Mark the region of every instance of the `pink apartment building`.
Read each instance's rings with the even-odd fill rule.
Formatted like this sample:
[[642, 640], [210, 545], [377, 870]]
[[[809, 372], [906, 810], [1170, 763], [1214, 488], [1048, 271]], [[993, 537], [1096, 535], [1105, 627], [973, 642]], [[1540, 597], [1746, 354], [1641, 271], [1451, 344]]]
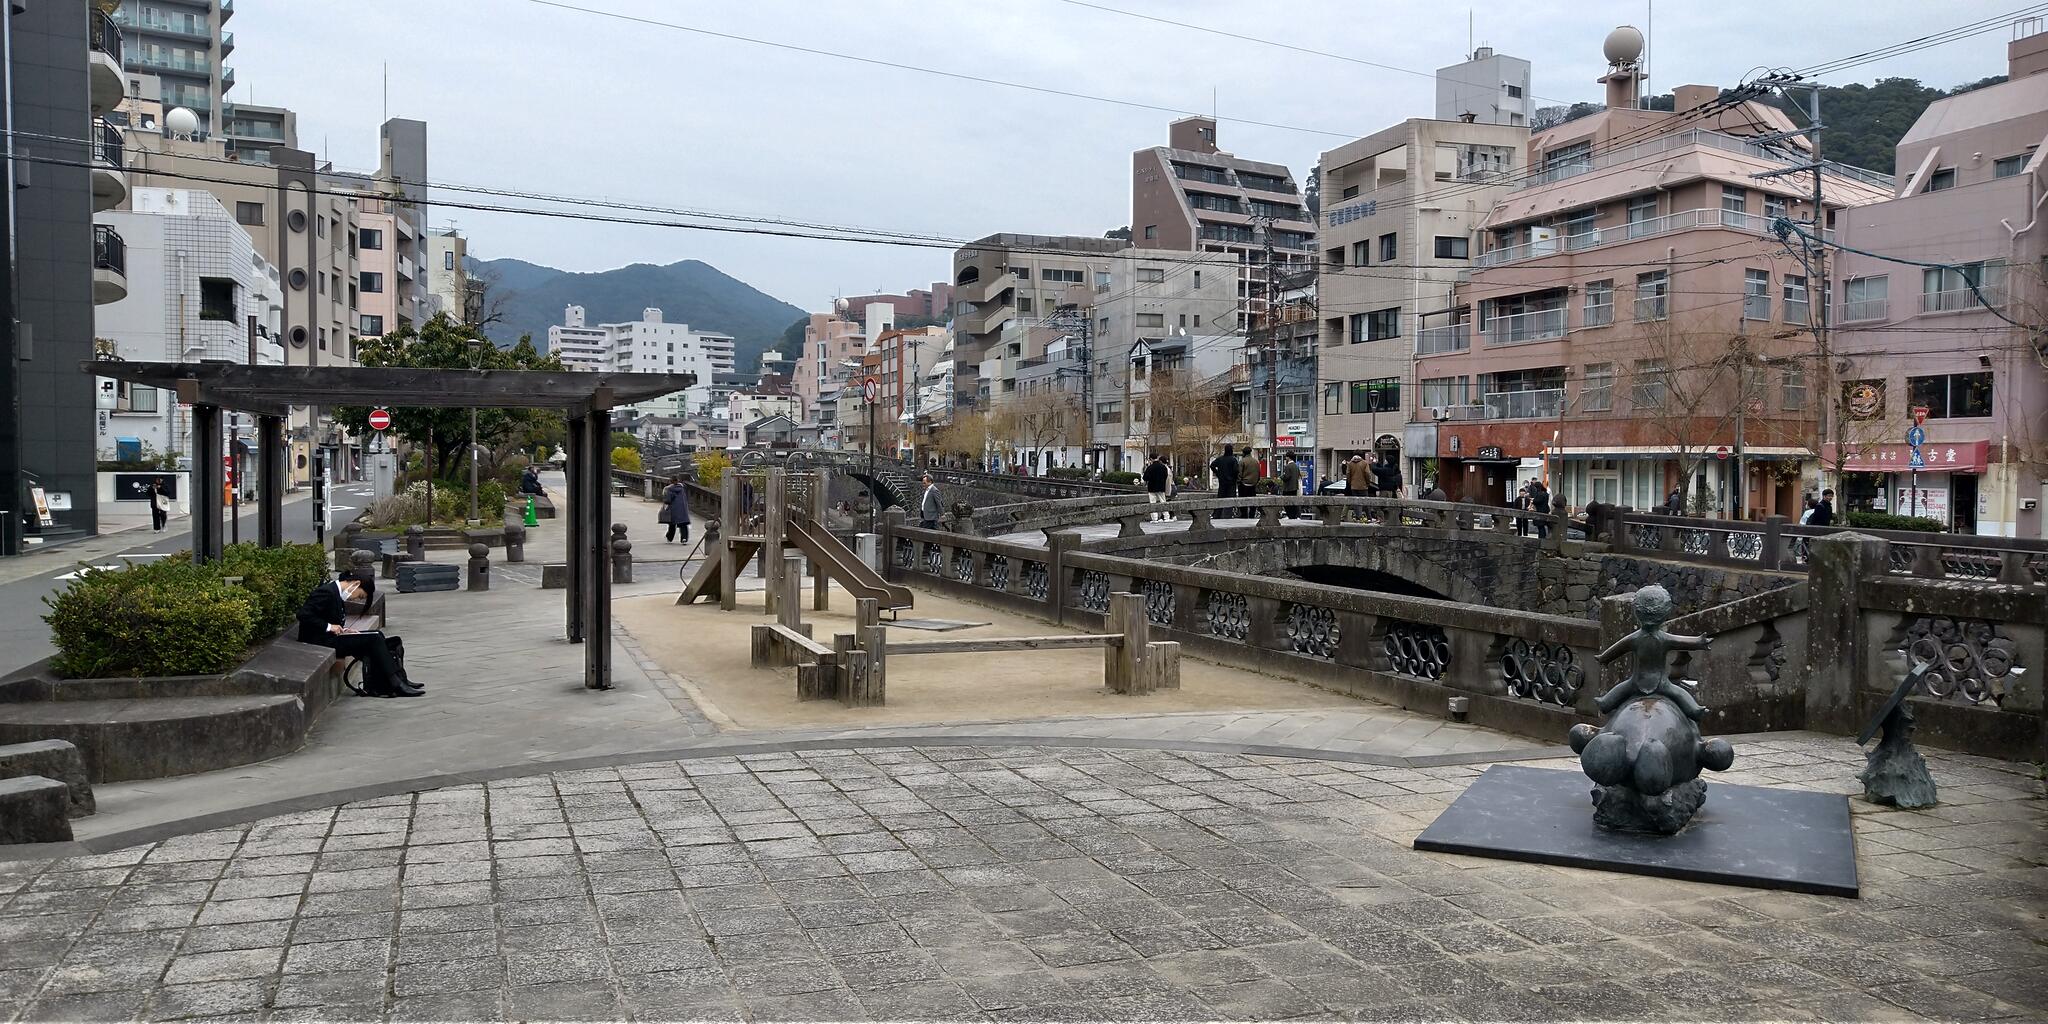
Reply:
[[[1807, 271], [1771, 230], [1775, 218], [1810, 219], [1811, 176], [1756, 177], [1808, 161], [1802, 140], [1753, 141], [1793, 127], [1781, 111], [1755, 100], [1717, 108], [1712, 86], [1681, 86], [1673, 113], [1638, 109], [1639, 70], [1624, 60], [1609, 69], [1607, 110], [1530, 136], [1523, 173], [1479, 225], [1476, 257], [1445, 310], [1423, 311], [1414, 370], [1417, 388], [1409, 446], [1433, 440], [1440, 482], [1450, 497], [1496, 504], [1510, 501], [1520, 481], [1545, 476], [1555, 496], [1575, 506], [1595, 500], [1644, 508], [1662, 504], [1673, 489], [1717, 515], [1795, 515], [1815, 444], [1815, 352]], [[1823, 176], [1824, 217], [1889, 196], [1887, 176], [1833, 166]]]
[[[1824, 442], [1823, 459], [1846, 507], [1941, 519], [1957, 532], [2042, 538], [2045, 465], [2048, 460], [2048, 358], [2037, 330], [2048, 308], [2041, 270], [2048, 247], [2041, 211], [2048, 198], [2048, 169], [2043, 166], [2048, 123], [2048, 34], [2034, 33], [2009, 43], [2009, 81], [1938, 101], [1924, 112], [1897, 145], [1898, 198], [1853, 210], [1839, 222], [1842, 243], [1863, 252], [1843, 252], [1832, 275], [1838, 283], [1835, 349], [1843, 358], [1841, 424]], [[1923, 467], [1915, 469], [1905, 437], [1918, 409], [1924, 416]]]

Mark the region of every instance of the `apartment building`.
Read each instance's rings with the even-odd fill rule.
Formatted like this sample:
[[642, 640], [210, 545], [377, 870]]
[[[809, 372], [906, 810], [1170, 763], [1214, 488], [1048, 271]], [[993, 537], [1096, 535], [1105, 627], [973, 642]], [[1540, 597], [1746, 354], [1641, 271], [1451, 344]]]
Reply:
[[864, 371], [876, 379], [885, 415], [928, 417], [933, 410], [919, 406], [920, 390], [927, 373], [951, 344], [951, 333], [946, 327], [929, 326], [916, 328], [887, 330], [878, 334], [863, 366]]
[[1497, 53], [1490, 47], [1477, 47], [1465, 62], [1440, 68], [1436, 72], [1436, 121], [1466, 121], [1480, 124], [1525, 127], [1529, 125], [1533, 99], [1530, 95], [1531, 66], [1528, 60]]
[[457, 229], [447, 228], [427, 233], [426, 240], [426, 307], [422, 312], [429, 317], [437, 313], [444, 313], [456, 322], [472, 322], [482, 311], [470, 309], [470, 292], [467, 268], [466, 239]]
[[1131, 244], [1146, 249], [1229, 253], [1242, 267], [1237, 293], [1244, 318], [1233, 327], [1247, 327], [1250, 316], [1264, 308], [1267, 252], [1275, 263], [1306, 264], [1313, 260], [1315, 229], [1291, 172], [1285, 165], [1246, 159], [1218, 149], [1216, 120], [1206, 117], [1185, 117], [1168, 125], [1168, 145], [1138, 150], [1133, 155]]
[[1106, 284], [1111, 270], [1111, 255], [1129, 244], [1120, 239], [999, 233], [986, 236], [956, 250], [953, 263], [954, 329], [958, 363], [978, 366], [1003, 337], [1005, 326], [1014, 320], [1032, 320], [1052, 313], [1064, 306], [1088, 306], [1095, 286]]
[[[95, 335], [111, 345], [106, 354], [130, 361], [171, 362], [219, 361], [282, 366], [283, 293], [279, 273], [260, 255], [251, 237], [212, 194], [199, 189], [137, 188], [128, 209], [99, 212], [94, 221], [118, 232], [124, 242], [126, 293], [95, 311]], [[157, 452], [192, 454], [190, 410], [159, 389], [100, 378], [95, 448], [100, 459], [114, 459], [145, 444]], [[245, 434], [254, 425], [243, 419]]]
[[404, 204], [381, 196], [367, 195], [357, 201], [357, 226], [355, 242], [358, 260], [356, 280], [349, 283], [355, 290], [359, 336], [378, 337], [410, 328], [421, 319], [418, 299], [420, 271], [405, 253], [409, 239], [416, 233], [415, 214], [404, 209]]
[[230, 103], [225, 106], [224, 136], [230, 155], [243, 162], [262, 163], [272, 162], [275, 150], [298, 148], [296, 113], [283, 107]]
[[1115, 254], [1108, 279], [1090, 297], [1091, 449], [1103, 468], [1137, 467], [1162, 428], [1153, 422], [1146, 383], [1132, 392], [1133, 368], [1170, 363], [1188, 368], [1195, 376], [1177, 378], [1176, 390], [1202, 389], [1227, 405], [1230, 384], [1213, 379], [1245, 358], [1245, 333], [1239, 326], [1241, 264], [1236, 254], [1211, 251], [1191, 252], [1132, 247]]
[[836, 401], [832, 398], [857, 371], [859, 361], [866, 348], [865, 328], [862, 324], [827, 313], [813, 313], [806, 324], [804, 341], [793, 382], [798, 396], [802, 399], [804, 415], [800, 421], [827, 424], [836, 422]]
[[1326, 476], [1352, 455], [1404, 459], [1404, 479], [1420, 483], [1424, 463], [1436, 457], [1432, 422], [1409, 425], [1416, 405], [1415, 359], [1447, 344], [1464, 327], [1417, 330], [1424, 317], [1451, 308], [1457, 283], [1469, 272], [1480, 245], [1479, 234], [1497, 199], [1513, 190], [1530, 136], [1526, 126], [1439, 119], [1411, 119], [1321, 154], [1320, 259], [1317, 312], [1322, 321], [1318, 361], [1312, 366], [1319, 392], [1315, 431], [1318, 470]]
[[[1903, 136], [1896, 150], [1900, 178], [1896, 199], [1858, 207], [1837, 217], [1838, 233], [1846, 246], [1831, 270], [1837, 300], [1833, 349], [1848, 364], [1840, 377], [1842, 406], [1823, 411], [1839, 418], [1822, 443], [1822, 462], [1844, 508], [1937, 518], [1957, 532], [2042, 538], [2048, 444], [2048, 357], [2035, 330], [2048, 303], [2040, 271], [2048, 248], [2035, 212], [2048, 189], [2048, 73], [2048, 35], [2037, 31], [2009, 42], [2009, 81], [1935, 101]], [[1922, 465], [1916, 468], [1905, 434], [1918, 417], [1923, 423]]]
[[913, 289], [901, 294], [873, 294], [839, 298], [834, 301], [834, 313], [842, 318], [865, 324], [867, 307], [874, 304], [889, 304], [895, 317], [924, 319], [929, 322], [943, 320], [951, 316], [953, 298], [952, 287], [944, 282], [936, 282], [928, 289]]
[[[1801, 136], [1770, 138], [1793, 127], [1780, 110], [1758, 101], [1718, 105], [1718, 89], [1695, 84], [1676, 88], [1676, 113], [1639, 109], [1640, 67], [1625, 59], [1609, 64], [1607, 110], [1533, 135], [1513, 190], [1499, 197], [1479, 227], [1483, 250], [1473, 253], [1471, 274], [1441, 311], [1423, 311], [1416, 361], [1418, 388], [1408, 454], [1433, 447], [1440, 484], [1451, 497], [1503, 504], [1522, 480], [1547, 475], [1553, 495], [1574, 506], [1593, 500], [1645, 508], [1679, 489], [1690, 507], [1721, 515], [1798, 515], [1801, 479], [1814, 450], [1812, 298], [1806, 270], [1771, 230], [1776, 218], [1813, 222], [1807, 177], [1758, 177], [1810, 162]], [[1865, 205], [1890, 195], [1890, 177], [1831, 164], [1823, 175], [1822, 231], [1840, 209]]]
[[1303, 469], [1305, 485], [1312, 487], [1322, 474], [1318, 462], [1317, 403], [1321, 343], [1320, 316], [1320, 273], [1314, 266], [1290, 266], [1280, 271], [1274, 287], [1274, 303], [1255, 322], [1252, 336], [1246, 339], [1246, 366], [1242, 385], [1233, 387], [1233, 403], [1242, 431], [1254, 449], [1268, 448], [1276, 458], [1295, 460]]
[[122, 0], [111, 15], [125, 39], [122, 66], [125, 71], [156, 76], [161, 80], [160, 93], [164, 109], [183, 107], [196, 113], [208, 134], [220, 133], [226, 119], [224, 97], [234, 86], [234, 72], [223, 63], [236, 46], [233, 33], [225, 31], [225, 24], [234, 14], [233, 0]]
[[569, 305], [565, 307], [562, 325], [550, 325], [548, 333], [548, 351], [558, 357], [566, 369], [588, 372], [595, 372], [605, 368], [608, 361], [607, 333], [603, 329], [587, 324], [585, 307], [578, 305]]

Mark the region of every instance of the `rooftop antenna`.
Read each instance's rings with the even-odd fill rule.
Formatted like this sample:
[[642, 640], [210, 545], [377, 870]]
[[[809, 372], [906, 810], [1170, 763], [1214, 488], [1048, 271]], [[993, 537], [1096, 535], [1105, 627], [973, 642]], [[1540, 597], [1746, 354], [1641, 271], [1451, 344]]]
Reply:
[[1644, 52], [1641, 63], [1641, 95], [1645, 100], [1654, 95], [1650, 87], [1649, 67], [1650, 68], [1651, 43], [1654, 33], [1654, 0], [1646, 0], [1646, 22]]
[[1468, 60], [1476, 59], [1476, 45], [1474, 39], [1474, 16], [1472, 8], [1468, 8]]
[[388, 110], [388, 60], [382, 65], [382, 97], [383, 119], [389, 121]]

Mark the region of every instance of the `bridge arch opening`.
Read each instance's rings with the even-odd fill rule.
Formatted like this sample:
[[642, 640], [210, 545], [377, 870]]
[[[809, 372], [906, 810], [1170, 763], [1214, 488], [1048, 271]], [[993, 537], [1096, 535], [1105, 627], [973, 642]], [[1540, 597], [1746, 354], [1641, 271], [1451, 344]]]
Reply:
[[1363, 567], [1343, 565], [1318, 564], [1293, 566], [1284, 570], [1290, 575], [1305, 582], [1370, 592], [1449, 601], [1450, 595], [1394, 573]]

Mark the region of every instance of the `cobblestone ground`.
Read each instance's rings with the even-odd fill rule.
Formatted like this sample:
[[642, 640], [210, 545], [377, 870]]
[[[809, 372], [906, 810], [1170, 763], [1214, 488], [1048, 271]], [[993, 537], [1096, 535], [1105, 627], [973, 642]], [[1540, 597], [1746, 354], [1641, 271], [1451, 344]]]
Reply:
[[[1481, 769], [1401, 769], [1314, 760], [1158, 750], [934, 746], [713, 757], [556, 774], [379, 799], [87, 858], [0, 866], [0, 1019], [918, 1019], [1209, 1019], [1213, 1018], [1805, 1020], [2039, 1018], [2048, 1013], [2048, 881], [2039, 777], [1992, 761], [1934, 755], [1945, 805], [1920, 814], [1857, 808], [1866, 897], [1857, 902], [1418, 853], [1409, 842]], [[1855, 769], [1849, 743], [1766, 740], [1743, 746], [1744, 781], [1836, 789]]]

